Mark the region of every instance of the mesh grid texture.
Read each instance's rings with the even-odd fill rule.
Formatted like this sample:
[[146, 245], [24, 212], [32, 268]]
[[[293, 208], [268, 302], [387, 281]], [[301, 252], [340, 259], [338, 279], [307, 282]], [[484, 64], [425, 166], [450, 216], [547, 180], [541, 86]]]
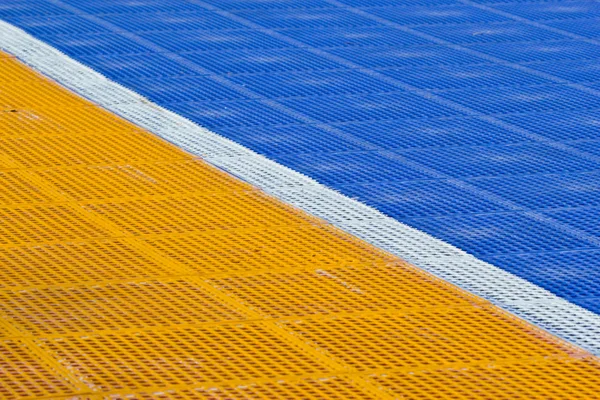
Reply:
[[[61, 134], [45, 132], [43, 122], [21, 135], [15, 131], [6, 137], [28, 139], [29, 147], [13, 145], [4, 156], [11, 166], [0, 171], [14, 190], [3, 196], [3, 240], [0, 244], [1, 277], [0, 298], [0, 329], [4, 376], [0, 380], [0, 396], [6, 398], [252, 398], [391, 398], [404, 387], [391, 381], [374, 383], [385, 369], [394, 374], [434, 369], [442, 375], [459, 366], [520, 364], [527, 373], [540, 374], [529, 366], [541, 361], [587, 366], [572, 369], [578, 378], [596, 386], [599, 369], [594, 356], [500, 310], [496, 307], [334, 227], [324, 221], [285, 204], [121, 120], [93, 127], [82, 134], [78, 127], [86, 121], [101, 121], [91, 115], [98, 113], [110, 120], [104, 111], [84, 100], [76, 98], [77, 105], [69, 110], [78, 123], [61, 125]], [[272, 186], [270, 191], [305, 209], [311, 203], [315, 215], [354, 204], [334, 191], [327, 192], [309, 178], [270, 168], [269, 160], [253, 155], [225, 165], [233, 171], [258, 158], [273, 175], [262, 179], [261, 188], [279, 180], [277, 173], [290, 179], [290, 187]], [[350, 224], [389, 221], [391, 232], [398, 223], [367, 207], [355, 208], [355, 215], [340, 212], [336, 219]], [[566, 367], [564, 373], [545, 372], [562, 385], [552, 393], [558, 398], [576, 398], [567, 383], [572, 375]], [[430, 257], [427, 241], [436, 247], [434, 240], [418, 231], [404, 231]], [[463, 254], [449, 245], [444, 255]], [[504, 374], [489, 378], [504, 383]], [[38, 105], [27, 107], [28, 113], [36, 113]]]

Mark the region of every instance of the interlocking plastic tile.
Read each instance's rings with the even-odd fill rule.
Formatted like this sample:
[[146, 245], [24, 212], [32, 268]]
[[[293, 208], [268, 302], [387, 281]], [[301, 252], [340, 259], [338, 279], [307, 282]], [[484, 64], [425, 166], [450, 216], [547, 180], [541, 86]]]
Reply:
[[575, 61], [569, 61], [545, 63], [530, 65], [528, 67], [571, 82], [582, 83], [589, 82], [600, 81], [600, 68], [597, 62], [589, 60], [579, 60]]
[[600, 108], [600, 97], [595, 95], [583, 92], [574, 88], [558, 85], [546, 86], [519, 88], [470, 89], [453, 91], [439, 94], [443, 97], [485, 114], [502, 114], [546, 111], [596, 109]]
[[343, 27], [366, 26], [378, 25], [378, 23], [368, 18], [340, 9], [323, 10], [319, 9], [294, 9], [292, 10], [271, 10], [241, 11], [233, 12], [238, 16], [253, 22], [265, 28], [275, 29], [278, 28], [306, 28], [329, 27]]
[[332, 5], [325, 0], [307, 0], [300, 2], [293, 0], [210, 0], [206, 2], [219, 9], [232, 11], [237, 10], [271, 10], [284, 9], [288, 10], [293, 9], [332, 8]]
[[[289, 272], [273, 272], [255, 275], [218, 278], [209, 279], [207, 282], [265, 317], [272, 318], [299, 317], [311, 315], [391, 310], [400, 311], [430, 307], [451, 306], [455, 307], [480, 302], [477, 298], [455, 292], [441, 285], [434, 279], [411, 267], [400, 265], [369, 267], [342, 267]], [[416, 286], [407, 284], [420, 274], [424, 275]], [[427, 298], [422, 295], [424, 289], [428, 294]], [[400, 284], [403, 289], [398, 291]]]
[[[413, 368], [417, 365], [448, 364], [470, 362], [486, 362], [499, 361], [519, 357], [548, 357], [565, 355], [564, 351], [548, 337], [541, 340], [533, 337], [521, 341], [516, 346], [513, 338], [521, 336], [522, 326], [513, 318], [498, 312], [488, 312], [485, 307], [466, 310], [458, 308], [425, 313], [419, 312], [410, 312], [394, 314], [371, 314], [351, 316], [334, 316], [327, 318], [283, 321], [281, 325], [299, 338], [319, 351], [346, 365], [353, 370], [364, 371], [387, 368]], [[478, 327], [477, 336], [467, 339], [464, 334], [466, 318]], [[422, 343], [428, 351], [416, 351], [408, 343], [413, 341]], [[492, 338], [495, 343], [492, 347], [488, 340]], [[501, 334], [495, 329], [502, 327]]]
[[595, 19], [573, 20], [550, 22], [546, 22], [546, 24], [553, 28], [555, 28], [574, 34], [588, 38], [596, 39], [600, 37], [600, 34], [598, 28], [599, 20], [597, 15]]
[[394, 28], [377, 26], [375, 27], [370, 27], [332, 28], [289, 29], [279, 32], [285, 35], [301, 42], [307, 45], [320, 48], [333, 47], [383, 46], [406, 47], [428, 44], [433, 43], [416, 35]]
[[[272, 107], [266, 108], [267, 103], [257, 100], [251, 100], [247, 101], [209, 102], [175, 103], [165, 105], [170, 109], [200, 125], [207, 128], [223, 128], [291, 124], [300, 122], [297, 119], [284, 112]], [[260, 114], [256, 110], [261, 110]]]
[[538, 41], [563, 40], [569, 38], [567, 36], [520, 22], [506, 22], [507, 23], [471, 24], [462, 24], [443, 26], [423, 26], [414, 28], [415, 30], [444, 40], [454, 44], [487, 43], [503, 43], [533, 41]]
[[591, 171], [599, 168], [600, 164], [582, 157], [577, 157], [566, 151], [558, 149], [539, 143], [527, 143], [502, 146], [476, 147], [465, 146], [442, 149], [435, 149], [415, 150], [401, 153], [403, 156], [426, 165], [450, 176], [460, 178], [483, 176], [494, 176], [531, 173], [559, 173], [583, 171]]
[[71, 14], [70, 12], [60, 7], [43, 0], [5, 0], [0, 6], [0, 18], [15, 17], [44, 16], [55, 16]]
[[460, 112], [441, 104], [409, 92], [382, 94], [374, 94], [358, 96], [333, 96], [313, 98], [292, 99], [280, 101], [285, 105], [297, 111], [323, 122], [353, 122], [399, 118], [430, 118], [459, 115]]
[[0, 245], [14, 245], [83, 239], [84, 240], [105, 237], [109, 234], [103, 228], [68, 205], [50, 205], [48, 206], [6, 207], [0, 208]]
[[102, 19], [128, 31], [139, 33], [143, 32], [168, 31], [175, 33], [176, 31], [197, 30], [239, 29], [244, 28], [244, 25], [215, 13], [207, 11], [198, 11], [194, 12], [145, 13], [137, 14], [109, 14]]
[[80, 61], [93, 64], [96, 70], [111, 79], [126, 80], [144, 78], [173, 77], [189, 75], [199, 75], [202, 74], [193, 69], [185, 67], [179, 63], [159, 54], [143, 54], [143, 55], [101, 56], [89, 56], [81, 57]]
[[505, 210], [509, 210], [482, 197], [465, 191], [441, 180], [427, 180], [425, 181], [403, 182], [382, 182], [357, 185], [348, 185], [343, 187], [343, 192], [347, 195], [374, 207], [387, 215], [400, 220], [413, 217], [418, 218], [422, 217], [447, 215], [467, 213], [484, 213]]
[[[143, 252], [134, 243], [126, 239], [115, 239], [93, 240], [84, 241], [80, 239], [76, 242], [71, 241], [57, 244], [38, 244], [27, 246], [13, 247], [0, 249], [0, 261], [4, 267], [0, 272], [1, 281], [0, 289], [23, 289], [21, 288], [73, 284], [73, 282], [85, 283], [148, 279], [153, 277], [175, 275], [179, 270], [162, 262]], [[60, 267], [60, 274], [55, 272]]]
[[183, 56], [204, 68], [216, 73], [225, 74], [248, 73], [269, 73], [274, 72], [297, 71], [336, 69], [341, 67], [341, 65], [326, 58], [318, 56], [305, 50], [299, 49], [282, 49], [274, 50], [270, 49], [268, 50], [244, 50], [194, 53], [184, 54]]
[[178, 32], [175, 37], [172, 31], [141, 34], [140, 36], [149, 41], [169, 51], [178, 52], [211, 51], [215, 50], [272, 49], [291, 47], [288, 43], [261, 32], [249, 30], [219, 31], [200, 32], [196, 30], [194, 31], [188, 31]]
[[166, 13], [171, 12], [194, 11], [200, 8], [183, 0], [171, 0], [167, 3], [161, 0], [104, 0], [100, 1], [78, 0], [66, 0], [63, 2], [82, 11], [92, 14], [130, 14], [162, 12]]
[[434, 65], [446, 65], [479, 64], [487, 62], [481, 58], [463, 51], [452, 49], [445, 46], [433, 45], [431, 46], [422, 46], [407, 48], [383, 47], [335, 49], [329, 52], [333, 54], [355, 63], [364, 67], [372, 68], [391, 67], [408, 67]]
[[49, 193], [43, 185], [32, 180], [29, 174], [19, 171], [5, 171], [0, 173], [0, 205], [7, 206], [12, 205], [32, 203], [40, 203], [51, 202], [57, 199]]
[[[120, 198], [158, 196], [192, 193], [214, 193], [253, 190], [251, 186], [239, 182], [230, 176], [216, 169], [207, 169], [203, 161], [185, 161], [156, 163], [150, 164], [131, 164], [120, 166], [108, 166], [42, 170], [37, 173], [45, 182], [49, 182], [62, 193], [79, 202]], [[92, 181], [94, 186], [89, 186]]]
[[82, 56], [99, 55], [103, 55], [107, 56], [121, 54], [125, 55], [134, 54], [147, 54], [153, 51], [135, 41], [118, 34], [94, 34], [86, 35], [78, 34], [76, 35], [60, 35], [50, 36], [45, 40], [50, 44], [61, 49], [61, 51], [68, 55], [76, 58]]
[[232, 275], [251, 272], [308, 268], [334, 268], [342, 266], [364, 266], [383, 265], [394, 262], [394, 258], [374, 248], [366, 246], [355, 238], [327, 226], [296, 226], [292, 227], [275, 227], [251, 229], [241, 229], [217, 232], [145, 238], [144, 242], [164, 255], [203, 275]]
[[570, 300], [583, 297], [600, 296], [600, 287], [597, 283], [600, 278], [600, 263], [598, 250], [590, 250], [588, 251], [560, 252], [521, 254], [516, 254], [508, 256], [490, 257], [485, 258], [490, 262], [514, 274], [523, 276], [529, 281], [555, 293], [562, 297]]
[[359, 153], [347, 153], [333, 154], [323, 153], [274, 156], [275, 160], [289, 166], [293, 169], [310, 176], [322, 183], [329, 185], [345, 185], [351, 183], [369, 182], [385, 180], [402, 180], [425, 179], [429, 177], [422, 172], [402, 164], [377, 152], [361, 152]]
[[[324, 130], [312, 125], [293, 125], [289, 126], [263, 126], [243, 127], [227, 129], [219, 129], [220, 133], [243, 145], [253, 148], [260, 153], [269, 156], [280, 154], [320, 152], [337, 152], [356, 151], [363, 150], [363, 147], [349, 140], [344, 139], [340, 137], [332, 137]], [[264, 175], [268, 174], [265, 170]]]
[[0, 292], [0, 312], [4, 319], [23, 333], [39, 336], [85, 332], [89, 333], [110, 330], [172, 326], [184, 324], [197, 324], [239, 320], [245, 318], [244, 313], [218, 300], [202, 285], [191, 278], [158, 279], [117, 283], [84, 285], [63, 287], [5, 290]]
[[[189, 158], [188, 155], [162, 141], [149, 133], [130, 131], [127, 136], [118, 133], [96, 134], [74, 136], [66, 135], [27, 137], [0, 140], [0, 154], [5, 153], [22, 166], [28, 168], [70, 166], [86, 164], [111, 164], [121, 162], [170, 160]], [[39, 157], [40, 152], [47, 152], [47, 156], [43, 158]]]
[[569, 143], [570, 146], [589, 154], [591, 154], [597, 157], [600, 157], [600, 141], [596, 140], [588, 140], [590, 141], [585, 141], [573, 142]]
[[144, 331], [98, 335], [84, 335], [61, 338], [37, 339], [38, 345], [58, 360], [63, 366], [95, 388], [102, 390], [136, 389], [175, 385], [185, 385], [243, 380], [247, 381], [258, 379], [314, 374], [324, 374], [331, 370], [330, 366], [319, 360], [301, 347], [295, 345], [263, 323], [234, 324], [166, 330]]
[[427, 5], [428, 6], [406, 7], [387, 7], [368, 10], [369, 13], [393, 22], [406, 26], [432, 25], [445, 24], [487, 23], [489, 22], [510, 21], [507, 17], [487, 11], [478, 9], [467, 5], [441, 5], [437, 6]]
[[544, 214], [548, 215], [558, 220], [589, 233], [593, 235], [600, 235], [600, 228], [598, 225], [596, 216], [599, 210], [597, 207], [583, 207], [581, 208], [570, 208], [559, 210], [553, 210], [544, 212]]
[[571, 112], [565, 111], [501, 116], [500, 119], [514, 125], [525, 129], [531, 132], [556, 141], [587, 139], [597, 139], [598, 128], [600, 127], [600, 112], [593, 110]]
[[434, 236], [448, 241], [478, 257], [509, 253], [570, 250], [582, 249], [595, 247], [582, 239], [560, 231], [520, 213], [505, 213], [501, 214], [473, 215], [450, 217], [442, 217], [405, 221], [409, 224]]
[[393, 92], [399, 90], [396, 86], [386, 83], [379, 79], [354, 70], [341, 70], [341, 71], [293, 73], [278, 74], [244, 75], [231, 79], [235, 82], [248, 88], [256, 93], [269, 98], [286, 97], [298, 97], [322, 95], [332, 95]]
[[150, 100], [156, 102], [165, 103], [180, 102], [203, 101], [233, 100], [246, 98], [247, 97], [235, 90], [208, 77], [202, 76], [192, 76], [190, 77], [158, 78], [152, 79], [137, 79], [130, 82], [129, 87]]
[[74, 378], [66, 375], [64, 370], [60, 371], [46, 359], [42, 358], [29, 344], [20, 339], [14, 339], [2, 338], [0, 342], [0, 365], [2, 369], [2, 379], [0, 379], [0, 395], [5, 398], [18, 399], [31, 398], [73, 396], [83, 391]]
[[229, 399], [246, 398], [270, 400], [274, 399], [287, 400], [301, 393], [310, 398], [324, 398], [336, 400], [368, 400], [373, 399], [374, 393], [359, 382], [345, 377], [324, 377], [305, 379], [281, 379], [249, 384], [242, 386], [222, 386], [206, 385], [200, 387], [196, 386], [183, 389], [162, 391], [157, 393], [145, 392], [132, 394], [127, 393], [126, 398], [136, 400], [148, 400], [153, 399], [160, 400], [175, 399], [179, 400], [198, 399], [222, 400]]
[[[557, 386], [565, 388], [570, 399], [593, 399], [597, 394], [589, 390], [588, 382], [597, 382], [598, 361], [589, 357], [575, 361], [551, 360], [539, 360], [531, 364], [517, 363], [507, 363], [491, 367], [486, 365], [472, 366], [465, 368], [453, 368], [421, 371], [408, 373], [397, 373], [368, 376], [367, 380], [386, 391], [391, 397], [415, 400], [431, 398], [431, 393], [435, 392], [437, 396], [451, 398], [467, 398], [475, 400], [494, 399], [503, 400], [522, 399], [545, 399], [547, 393], [555, 392]], [[540, 378], [538, 374], [551, 373], [553, 378], [551, 382]], [[532, 374], [532, 379], [522, 379], [521, 376]]]
[[71, 35], [80, 34], [103, 33], [110, 33], [109, 29], [99, 24], [77, 15], [52, 15], [54, 16], [34, 17], [4, 17], [4, 19], [35, 35], [47, 36], [58, 35]]
[[600, 58], [600, 45], [589, 43], [582, 41], [564, 41], [525, 42], [513, 43], [509, 46], [502, 43], [495, 43], [472, 45], [466, 46], [469, 48], [491, 56], [512, 62], [558, 61], [559, 60], [591, 60]]
[[108, 219], [125, 231], [135, 235], [170, 233], [183, 233], [187, 232], [241, 228], [254, 228], [272, 225], [280, 225], [306, 223], [311, 219], [288, 206], [271, 202], [265, 195], [258, 193], [234, 193], [229, 194], [198, 195], [193, 197], [174, 197], [163, 199], [151, 199], [92, 204], [87, 206], [86, 209]]
[[517, 3], [502, 5], [493, 5], [495, 9], [521, 17], [536, 21], [587, 18], [600, 18], [600, 4], [592, 1], [585, 1], [545, 2], [521, 3]]
[[450, 147], [455, 146], [459, 143], [468, 143], [472, 145], [486, 145], [516, 143], [531, 141], [526, 136], [476, 118], [456, 118], [448, 119], [439, 119], [397, 120], [360, 123], [336, 124], [336, 128], [355, 137], [386, 149], [405, 149], [435, 147]]
[[516, 86], [536, 85], [553, 83], [553, 81], [506, 66], [494, 64], [484, 64], [469, 66], [440, 66], [414, 67], [381, 71], [383, 74], [420, 89], [453, 89]]
[[586, 206], [600, 206], [600, 174], [596, 172], [569, 174], [565, 173], [546, 175], [509, 176], [496, 178], [482, 178], [474, 179], [467, 181], [471, 184], [510, 200], [522, 206], [532, 209], [556, 208]]
[[351, 7], [365, 8], [372, 7], [398, 6], [405, 5], [409, 6], [418, 5], [432, 5], [455, 4], [460, 2], [457, 0], [342, 0], [341, 3]]

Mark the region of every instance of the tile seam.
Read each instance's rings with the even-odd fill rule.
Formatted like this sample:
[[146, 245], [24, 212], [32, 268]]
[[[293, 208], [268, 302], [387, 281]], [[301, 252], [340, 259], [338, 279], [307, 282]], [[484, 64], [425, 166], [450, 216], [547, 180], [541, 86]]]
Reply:
[[[521, 318], [596, 355], [600, 355], [600, 316], [567, 301], [527, 281], [478, 259], [451, 245], [399, 222], [364, 204], [344, 196], [304, 175], [268, 159], [243, 146], [210, 131], [180, 116], [146, 100], [141, 96], [108, 79], [25, 32], [0, 20], [0, 46], [38, 71], [122, 117], [191, 153], [284, 201], [325, 220], [337, 227], [399, 257], [432, 274], [483, 298]], [[281, 189], [286, 187], [295, 188], [301, 198], [287, 198]], [[313, 198], [323, 202], [311, 208], [306, 201], [307, 188]], [[125, 102], [115, 102], [106, 96], [107, 89], [117, 93]], [[266, 179], [252, 170], [261, 167], [272, 174]], [[523, 293], [538, 293], [537, 298], [523, 300]], [[239, 168], [231, 165], [232, 160]]]

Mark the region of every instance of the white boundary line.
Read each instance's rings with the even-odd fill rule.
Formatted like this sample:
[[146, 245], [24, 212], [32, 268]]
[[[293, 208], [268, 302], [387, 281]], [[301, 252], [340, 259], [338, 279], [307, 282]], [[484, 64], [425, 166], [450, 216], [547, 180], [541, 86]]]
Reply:
[[322, 219], [443, 279], [475, 294], [596, 355], [600, 355], [600, 316], [565, 300], [538, 286], [474, 257], [455, 247], [386, 216], [375, 209], [343, 195], [299, 173], [266, 158], [241, 145], [229, 140], [153, 103], [134, 92], [112, 81], [11, 24], [0, 20], [0, 48], [15, 56], [33, 68], [64, 86], [193, 154], [280, 199]]

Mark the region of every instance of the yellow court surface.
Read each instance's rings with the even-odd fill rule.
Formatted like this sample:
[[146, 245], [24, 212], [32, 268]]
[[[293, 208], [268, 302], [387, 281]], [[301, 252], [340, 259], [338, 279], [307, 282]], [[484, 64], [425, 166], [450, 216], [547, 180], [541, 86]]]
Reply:
[[0, 57], [0, 340], [0, 398], [164, 399], [600, 399], [600, 364], [597, 358], [554, 337], [490, 304], [269, 196], [38, 75], [6, 53]]

